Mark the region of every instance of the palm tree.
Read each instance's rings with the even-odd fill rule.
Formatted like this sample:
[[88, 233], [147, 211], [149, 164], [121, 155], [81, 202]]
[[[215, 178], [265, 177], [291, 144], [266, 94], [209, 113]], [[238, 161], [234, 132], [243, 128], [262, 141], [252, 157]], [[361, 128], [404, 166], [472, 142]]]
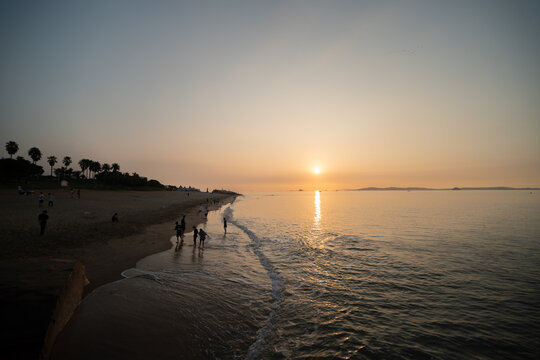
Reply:
[[111, 166], [113, 172], [119, 172], [120, 168], [119, 164], [115, 163], [114, 162]]
[[89, 168], [94, 174], [94, 178], [97, 173], [100, 172], [101, 168], [101, 164], [99, 162], [95, 161], [91, 161]]
[[70, 179], [73, 171], [73, 169], [67, 167], [72, 163], [72, 160], [70, 156], [65, 156], [62, 161], [62, 162], [64, 165], [61, 170], [62, 178], [66, 177]]
[[17, 143], [13, 141], [8, 141], [5, 146], [6, 150], [10, 156], [10, 158], [17, 152], [19, 148]]
[[89, 168], [90, 164], [90, 160], [86, 159], [81, 159], [78, 164], [79, 164], [80, 167], [83, 174]]
[[28, 150], [29, 157], [30, 156], [33, 161], [33, 165], [34, 164], [41, 159], [42, 155], [41, 151], [36, 147], [33, 147]]
[[57, 159], [56, 156], [49, 156], [47, 159], [48, 164], [51, 166], [51, 178], [53, 174], [53, 168], [56, 163], [57, 163]]
[[72, 160], [70, 156], [65, 156], [62, 161], [66, 168], [72, 163]]
[[106, 173], [107, 173], [111, 170], [111, 166], [109, 164], [105, 163], [101, 166], [102, 171]]

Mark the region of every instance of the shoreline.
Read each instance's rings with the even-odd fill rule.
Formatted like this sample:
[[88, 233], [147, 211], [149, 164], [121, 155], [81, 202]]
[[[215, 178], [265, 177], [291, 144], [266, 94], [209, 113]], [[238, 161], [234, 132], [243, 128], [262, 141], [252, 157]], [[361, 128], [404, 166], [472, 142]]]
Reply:
[[[175, 236], [174, 225], [174, 220], [170, 221], [147, 225], [142, 232], [124, 237], [110, 240], [106, 247], [100, 246], [96, 250], [104, 253], [103, 255], [108, 257], [105, 262], [102, 258], [92, 259], [87, 258], [87, 262], [82, 261], [86, 268], [86, 273], [91, 283], [85, 287], [83, 298], [96, 288], [105, 284], [118, 280], [123, 279], [121, 273], [126, 270], [135, 266], [137, 262], [148, 256], [167, 250], [171, 247], [171, 243], [170, 239]], [[192, 205], [181, 210], [186, 216], [186, 232], [190, 232], [193, 226], [198, 226], [206, 221], [203, 215], [197, 215], [198, 209], [198, 205]], [[231, 202], [230, 196], [224, 196], [219, 205], [209, 205], [207, 210], [212, 211], [219, 210], [222, 206]], [[134, 251], [126, 255], [125, 250], [127, 246], [135, 246]], [[113, 265], [107, 265], [113, 255], [117, 256]], [[178, 220], [180, 220], [182, 214], [178, 214]], [[112, 266], [105, 270], [106, 266]], [[142, 245], [142, 247], [137, 247], [137, 245]], [[152, 239], [150, 243], [147, 242]]]
[[[206, 203], [206, 199], [219, 199], [220, 205], [209, 204], [209, 210], [214, 210], [235, 198], [229, 194], [191, 193], [189, 198], [181, 192], [133, 192], [85, 191], [79, 200], [70, 198], [68, 191], [55, 191], [55, 208], [50, 209], [51, 219], [62, 218], [55, 224], [52, 220], [48, 225], [50, 232], [39, 238], [36, 217], [42, 209], [38, 209], [36, 197], [23, 197], [4, 191], [6, 201], [2, 201], [4, 224], [8, 225], [0, 240], [3, 250], [13, 244], [11, 251], [2, 251], [0, 262], [0, 303], [6, 311], [7, 323], [2, 345], [5, 356], [23, 359], [37, 358], [43, 345], [43, 340], [58, 298], [62, 293], [75, 262], [81, 261], [86, 269], [86, 275], [91, 283], [84, 288], [83, 298], [100, 286], [122, 278], [121, 272], [135, 265], [140, 260], [147, 256], [166, 250], [170, 247], [170, 238], [175, 234], [173, 221], [180, 220], [182, 214], [186, 214], [186, 231], [206, 220], [202, 214], [197, 215], [199, 204]], [[121, 207], [119, 224], [111, 224], [109, 212]], [[98, 213], [107, 213], [99, 218]]]
[[199, 226], [209, 234], [205, 245], [192, 243], [192, 232], [187, 233], [184, 243], [177, 244], [174, 236], [167, 236], [170, 242], [167, 250], [146, 257], [137, 262], [136, 268], [126, 271], [123, 279], [109, 283], [95, 290], [84, 299], [58, 338], [51, 352], [51, 359], [92, 359], [114, 355], [120, 358], [149, 358], [168, 359], [180, 356], [186, 359], [244, 358], [250, 348], [259, 338], [259, 332], [266, 322], [271, 311], [272, 297], [272, 287], [266, 269], [252, 250], [252, 238], [232, 223], [226, 235], [223, 230], [222, 216], [228, 216], [226, 206], [209, 214], [208, 221]]

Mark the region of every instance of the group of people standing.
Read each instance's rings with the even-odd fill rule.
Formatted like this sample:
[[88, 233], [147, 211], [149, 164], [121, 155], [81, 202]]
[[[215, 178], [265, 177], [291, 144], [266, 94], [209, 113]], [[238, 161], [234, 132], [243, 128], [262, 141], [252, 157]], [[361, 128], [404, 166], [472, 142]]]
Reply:
[[[183, 243], [183, 237], [185, 232], [186, 224], [185, 219], [185, 215], [183, 215], [181, 220], [179, 224], [176, 220], [175, 227], [177, 240], [177, 244], [181, 240]], [[195, 225], [194, 227], [193, 225], [193, 231], [194, 233], [193, 238], [194, 246], [196, 246], [197, 238], [201, 239], [200, 240], [199, 243], [199, 247], [204, 246], [204, 241], [206, 240], [207, 234], [202, 228], [198, 230]]]
[[[39, 208], [43, 207], [45, 196], [41, 191], [40, 194], [38, 196], [38, 206]], [[48, 207], [53, 207], [54, 205], [54, 196], [49, 192], [47, 196], [48, 202]]]
[[198, 236], [200, 240], [199, 243], [199, 247], [204, 247], [204, 243], [208, 234], [201, 228], [202, 229], [197, 230], [196, 226], [193, 226], [193, 242], [195, 247], [196, 245], [197, 238]]
[[[199, 229], [195, 226], [193, 226], [193, 243], [195, 247], [197, 243], [197, 238], [199, 238], [199, 247], [204, 247], [204, 243], [208, 235], [202, 228]], [[180, 223], [176, 220], [175, 227], [176, 232], [177, 244], [180, 240], [182, 243], [185, 231], [186, 226], [185, 217], [183, 214]], [[226, 235], [227, 232], [227, 221], [225, 217], [223, 217], [224, 231]]]
[[[45, 198], [48, 202], [47, 208], [54, 208], [54, 196], [52, 193], [48, 193], [46, 198], [43, 192], [40, 192], [38, 196], [38, 208], [43, 208], [44, 206]], [[40, 234], [42, 237], [45, 233], [45, 231], [49, 217], [47, 210], [43, 210], [38, 216], [38, 220], [40, 227]], [[112, 223], [118, 223], [119, 221], [118, 213], [114, 213], [112, 217]], [[23, 189], [20, 185], [18, 190], [19, 194], [28, 194], [29, 192]], [[71, 198], [74, 198], [75, 192], [73, 188], [70, 188]], [[79, 200], [82, 192], [78, 188], [76, 194]], [[185, 221], [184, 223], [184, 229], [185, 227]]]
[[[208, 208], [208, 204], [205, 204], [204, 207], [204, 217], [207, 218], [209, 212]], [[199, 209], [197, 213], [197, 215], [200, 215], [202, 213], [203, 209], [203, 204], [200, 204]]]
[[[40, 227], [40, 235], [43, 236], [45, 232], [46, 227], [49, 216], [46, 210], [43, 210], [38, 216], [38, 220]], [[42, 208], [44, 204], [45, 196], [42, 191], [38, 196], [38, 208]], [[50, 208], [54, 206], [54, 198], [52, 194], [48, 193], [47, 197], [48, 203], [48, 207]], [[21, 194], [21, 188], [19, 185], [19, 194]]]
[[[38, 216], [38, 220], [40, 227], [40, 235], [43, 236], [45, 232], [46, 227], [49, 216], [46, 210], [43, 210]], [[43, 208], [45, 200], [45, 195], [41, 191], [38, 196], [38, 208]], [[54, 196], [50, 191], [47, 195], [48, 204], [47, 207], [50, 208], [54, 207]], [[30, 195], [33, 191], [26, 190], [21, 187], [23, 186], [18, 186], [18, 193], [21, 195], [25, 194]], [[113, 217], [113, 222], [118, 222], [118, 217], [116, 213]], [[81, 195], [80, 189], [77, 189], [77, 197], [79, 200]], [[71, 197], [73, 198], [75, 193], [73, 188], [70, 189]]]

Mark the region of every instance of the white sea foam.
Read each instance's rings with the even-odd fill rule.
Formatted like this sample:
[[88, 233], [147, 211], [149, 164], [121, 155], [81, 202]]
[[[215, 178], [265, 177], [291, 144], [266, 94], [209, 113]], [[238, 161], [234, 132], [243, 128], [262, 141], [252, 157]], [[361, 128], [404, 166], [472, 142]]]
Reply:
[[261, 252], [261, 242], [257, 235], [243, 225], [238, 223], [233, 217], [233, 212], [232, 208], [228, 207], [223, 212], [230, 222], [247, 234], [252, 241], [252, 248], [254, 252], [258, 257], [261, 263], [266, 270], [272, 282], [272, 296], [274, 300], [270, 308], [272, 309], [264, 326], [257, 331], [256, 341], [249, 347], [246, 359], [255, 359], [259, 358], [267, 345], [270, 337], [273, 333], [273, 327], [276, 321], [277, 312], [283, 299], [280, 295], [283, 283], [274, 269], [274, 268], [266, 256]]
[[146, 275], [154, 276], [155, 275], [151, 272], [135, 268], [130, 268], [126, 270], [124, 270], [121, 274], [121, 276], [125, 278], [131, 278]]

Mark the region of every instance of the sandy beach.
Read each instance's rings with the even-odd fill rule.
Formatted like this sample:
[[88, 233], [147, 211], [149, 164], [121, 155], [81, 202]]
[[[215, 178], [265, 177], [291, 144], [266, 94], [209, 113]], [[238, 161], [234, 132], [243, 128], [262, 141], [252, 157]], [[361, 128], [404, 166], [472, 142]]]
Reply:
[[[83, 190], [79, 200], [76, 195], [72, 198], [69, 190], [54, 191], [54, 207], [47, 207], [47, 199], [42, 209], [38, 207], [38, 192], [30, 196], [22, 196], [11, 190], [1, 190], [2, 231], [0, 235], [0, 286], [1, 302], [7, 323], [3, 330], [2, 342], [3, 354], [8, 358], [37, 358], [43, 342], [43, 338], [56, 302], [75, 263], [80, 260], [84, 265], [90, 283], [85, 290], [85, 295], [101, 285], [121, 278], [120, 272], [133, 266], [140, 258], [170, 248], [169, 238], [174, 234], [174, 222], [179, 221], [182, 214], [186, 215], [187, 229], [204, 221], [204, 216], [197, 213], [200, 204], [208, 201], [210, 209], [219, 205], [210, 205], [213, 199], [220, 200], [222, 204], [232, 198], [228, 195], [190, 192], [189, 196], [184, 192], [150, 191], [101, 191]], [[48, 211], [49, 219], [44, 236], [39, 235], [38, 215], [43, 209]], [[119, 223], [111, 223], [111, 216], [118, 212]]]

